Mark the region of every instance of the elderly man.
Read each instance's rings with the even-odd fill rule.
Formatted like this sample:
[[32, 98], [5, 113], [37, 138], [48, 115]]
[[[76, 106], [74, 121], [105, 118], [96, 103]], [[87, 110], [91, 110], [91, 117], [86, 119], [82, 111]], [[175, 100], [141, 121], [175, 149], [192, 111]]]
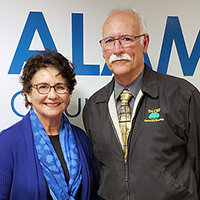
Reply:
[[196, 200], [200, 198], [200, 192], [199, 188], [200, 174], [200, 95], [197, 89], [192, 85], [184, 80], [163, 74], [158, 73], [149, 68], [144, 62], [143, 55], [147, 53], [149, 41], [149, 36], [147, 33], [145, 20], [141, 15], [131, 10], [124, 9], [115, 11], [110, 14], [104, 22], [102, 34], [103, 39], [99, 41], [102, 48], [103, 56], [108, 67], [112, 71], [114, 75], [113, 79], [104, 87], [95, 93], [88, 101], [83, 112], [83, 118], [86, 131], [90, 138], [93, 148], [94, 154], [98, 163], [101, 177], [99, 195], [107, 200]]

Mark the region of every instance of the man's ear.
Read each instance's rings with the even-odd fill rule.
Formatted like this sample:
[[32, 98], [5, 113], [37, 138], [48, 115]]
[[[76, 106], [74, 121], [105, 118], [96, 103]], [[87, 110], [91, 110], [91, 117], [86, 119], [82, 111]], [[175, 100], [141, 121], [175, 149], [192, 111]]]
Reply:
[[148, 49], [149, 41], [149, 35], [147, 34], [145, 34], [143, 41], [143, 54], [146, 54]]

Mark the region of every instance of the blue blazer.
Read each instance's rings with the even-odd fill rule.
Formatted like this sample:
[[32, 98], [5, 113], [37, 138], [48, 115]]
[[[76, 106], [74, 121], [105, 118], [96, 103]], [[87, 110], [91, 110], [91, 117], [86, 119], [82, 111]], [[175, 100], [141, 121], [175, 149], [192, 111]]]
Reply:
[[[0, 200], [20, 200], [24, 199], [29, 200], [43, 200], [47, 199], [47, 190], [43, 174], [41, 165], [40, 165], [36, 150], [34, 143], [31, 126], [30, 117], [29, 112], [22, 120], [5, 130], [0, 133]], [[81, 161], [82, 169], [82, 200], [96, 199], [100, 199], [97, 194], [99, 178], [98, 169], [94, 158], [89, 140], [87, 136], [83, 130], [71, 124], [75, 138]]]

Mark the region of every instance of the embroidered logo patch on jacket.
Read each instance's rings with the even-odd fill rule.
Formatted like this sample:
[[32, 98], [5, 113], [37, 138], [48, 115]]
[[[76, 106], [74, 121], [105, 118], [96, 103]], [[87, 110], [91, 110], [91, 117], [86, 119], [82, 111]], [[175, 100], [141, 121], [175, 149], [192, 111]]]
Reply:
[[161, 111], [160, 113], [161, 109], [162, 108], [158, 108], [154, 109], [148, 109], [148, 114], [146, 115], [148, 115], [146, 119], [144, 119], [144, 122], [155, 122], [164, 121], [164, 118], [161, 117]]

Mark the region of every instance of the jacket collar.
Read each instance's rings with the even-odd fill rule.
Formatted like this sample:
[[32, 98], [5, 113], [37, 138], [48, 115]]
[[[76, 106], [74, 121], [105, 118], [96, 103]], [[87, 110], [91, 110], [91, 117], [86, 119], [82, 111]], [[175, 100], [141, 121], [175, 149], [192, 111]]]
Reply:
[[100, 90], [97, 96], [96, 97], [96, 103], [101, 103], [108, 102], [111, 95], [114, 89], [114, 87], [115, 81], [114, 76], [111, 81], [105, 86], [101, 89]]
[[158, 88], [157, 77], [156, 73], [158, 72], [153, 71], [149, 66], [145, 64], [144, 69], [143, 81], [142, 85], [142, 89], [141, 89], [143, 93], [147, 93], [149, 95], [153, 98], [157, 98], [158, 96]]
[[[151, 69], [148, 65], [144, 64], [144, 72], [142, 84], [142, 89], [141, 87], [142, 92], [147, 94], [154, 98], [158, 97], [158, 90], [157, 79], [156, 72]], [[96, 97], [96, 103], [101, 103], [108, 102], [111, 95], [114, 89], [114, 87], [115, 81], [114, 76], [111, 81], [105, 86], [101, 89]]]

